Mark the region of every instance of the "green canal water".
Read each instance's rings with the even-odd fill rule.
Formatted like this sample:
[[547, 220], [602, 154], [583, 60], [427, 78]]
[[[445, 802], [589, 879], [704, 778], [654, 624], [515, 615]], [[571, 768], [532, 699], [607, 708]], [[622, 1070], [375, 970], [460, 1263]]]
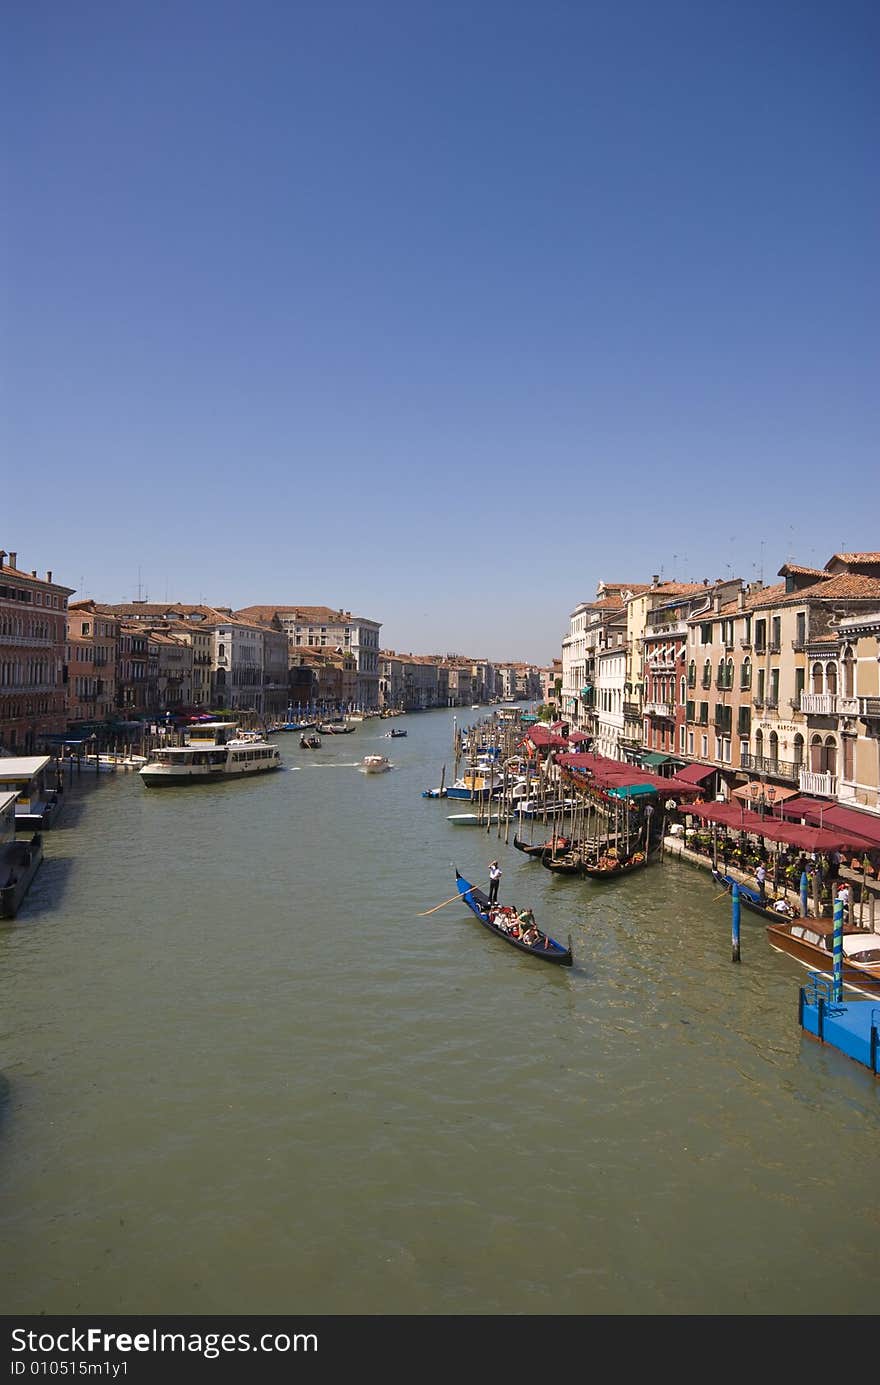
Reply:
[[[451, 762], [453, 713], [434, 712], [398, 720], [409, 736], [388, 742], [376, 720], [312, 753], [279, 736], [286, 769], [265, 779], [186, 790], [145, 791], [136, 775], [81, 785], [47, 844], [47, 858], [18, 920], [0, 932], [0, 1311], [8, 1313], [874, 1313], [879, 1212], [876, 1190], [880, 1087], [856, 1064], [801, 1037], [795, 1012], [802, 968], [770, 950], [759, 921], [744, 919], [742, 965], [730, 964], [729, 907], [704, 874], [671, 862], [607, 886], [555, 878], [494, 835], [446, 822], [458, 805], [419, 797]], [[503, 864], [501, 899], [531, 905], [548, 932], [573, 939], [575, 967], [564, 971], [521, 956], [486, 933], [457, 901], [425, 919], [416, 915], [454, 893], [453, 864], [481, 883], [494, 856]], [[391, 774], [362, 775], [354, 762], [376, 751], [393, 759]]]

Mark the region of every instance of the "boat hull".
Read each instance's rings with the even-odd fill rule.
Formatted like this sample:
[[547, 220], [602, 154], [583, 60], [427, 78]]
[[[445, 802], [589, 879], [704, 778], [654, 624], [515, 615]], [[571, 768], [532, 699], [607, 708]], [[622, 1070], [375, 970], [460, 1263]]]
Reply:
[[185, 787], [223, 780], [239, 779], [278, 770], [282, 767], [280, 761], [254, 767], [250, 766], [246, 768], [204, 767], [195, 766], [191, 773], [185, 774], [180, 771], [164, 772], [158, 768], [149, 770], [143, 769], [139, 772], [144, 785], [151, 788], [168, 787]]

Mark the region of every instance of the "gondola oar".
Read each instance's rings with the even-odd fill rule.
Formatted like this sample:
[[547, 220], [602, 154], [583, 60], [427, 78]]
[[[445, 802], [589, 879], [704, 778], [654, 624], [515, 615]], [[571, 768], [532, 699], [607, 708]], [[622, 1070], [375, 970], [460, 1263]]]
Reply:
[[[461, 893], [457, 893], [456, 895], [427, 911], [418, 914], [417, 917], [423, 917], [429, 915], [455, 900], [460, 899], [464, 897]], [[465, 893], [470, 893], [470, 891], [466, 891]]]

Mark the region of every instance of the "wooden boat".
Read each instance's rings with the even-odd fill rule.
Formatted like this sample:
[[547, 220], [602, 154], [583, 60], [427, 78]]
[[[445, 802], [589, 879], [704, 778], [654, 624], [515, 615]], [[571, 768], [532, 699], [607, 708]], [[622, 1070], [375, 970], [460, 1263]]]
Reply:
[[339, 728], [335, 723], [320, 722], [317, 726], [318, 733], [322, 735], [333, 735], [338, 733]]
[[571, 843], [569, 838], [561, 836], [551, 839], [539, 844], [531, 844], [521, 841], [515, 834], [513, 842], [514, 847], [532, 858], [541, 858], [546, 851], [561, 852], [567, 851]]
[[542, 933], [535, 944], [529, 944], [512, 935], [490, 919], [488, 895], [465, 880], [456, 869], [455, 873], [457, 888], [464, 901], [485, 928], [519, 950], [546, 961], [565, 966], [571, 966], [573, 961], [570, 936], [566, 947], [548, 935]]
[[[833, 920], [825, 918], [798, 918], [770, 924], [767, 928], [767, 937], [772, 947], [793, 957], [809, 969], [827, 976], [833, 976]], [[880, 995], [880, 934], [845, 923], [842, 940], [843, 946], [842, 979], [844, 984], [873, 996]]]
[[321, 738], [316, 734], [302, 735], [299, 743], [301, 748], [308, 749], [321, 749]]
[[582, 873], [590, 878], [602, 881], [609, 880], [645, 867], [648, 863], [648, 856], [643, 851], [636, 851], [628, 857], [616, 857], [607, 855], [590, 862], [584, 862], [581, 868]]
[[[759, 892], [737, 881], [741, 903], [747, 909], [774, 922], [783, 922], [800, 917], [798, 909], [789, 901], [782, 896], [777, 898], [766, 895], [763, 904]], [[731, 894], [734, 881], [733, 878], [713, 868], [712, 875], [718, 885]]]
[[388, 738], [399, 738], [407, 736], [407, 730], [394, 728], [388, 734]]
[[554, 873], [565, 875], [580, 875], [583, 863], [582, 855], [577, 851], [568, 851], [561, 855], [557, 855], [548, 850], [540, 857], [542, 866]]

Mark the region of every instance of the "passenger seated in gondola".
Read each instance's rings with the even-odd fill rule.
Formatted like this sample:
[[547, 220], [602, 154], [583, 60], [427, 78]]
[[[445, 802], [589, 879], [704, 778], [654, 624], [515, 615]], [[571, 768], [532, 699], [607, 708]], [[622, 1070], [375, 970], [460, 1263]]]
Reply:
[[792, 918], [796, 917], [794, 908], [790, 902], [780, 896], [773, 904], [773, 911], [784, 917]]
[[540, 939], [540, 935], [536, 926], [533, 921], [525, 930], [522, 935], [522, 941], [531, 946], [535, 945]]

